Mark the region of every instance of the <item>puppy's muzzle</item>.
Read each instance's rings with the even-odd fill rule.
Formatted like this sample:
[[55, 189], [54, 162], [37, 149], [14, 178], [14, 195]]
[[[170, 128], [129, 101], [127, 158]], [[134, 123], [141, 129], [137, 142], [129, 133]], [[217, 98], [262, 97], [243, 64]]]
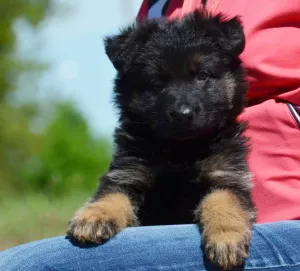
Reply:
[[177, 126], [183, 126], [188, 125], [192, 123], [194, 118], [194, 110], [191, 109], [191, 107], [186, 106], [182, 106], [177, 109], [172, 110], [170, 114], [173, 120], [173, 123]]

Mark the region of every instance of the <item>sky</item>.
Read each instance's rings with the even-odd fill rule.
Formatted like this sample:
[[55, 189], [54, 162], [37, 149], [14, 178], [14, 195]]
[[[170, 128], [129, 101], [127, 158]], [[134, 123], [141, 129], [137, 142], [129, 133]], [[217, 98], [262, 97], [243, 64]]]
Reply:
[[103, 38], [105, 35], [118, 33], [118, 28], [124, 26], [133, 21], [141, 4], [141, 0], [57, 0], [58, 3], [67, 4], [69, 9], [65, 12], [63, 9], [56, 18], [48, 20], [42, 27], [38, 35], [38, 39], [41, 44], [41, 48], [38, 52], [46, 62], [50, 64], [50, 68], [41, 79], [40, 88], [40, 93], [41, 97], [46, 97], [46, 93], [52, 93], [54, 96], [75, 101], [79, 108], [84, 114], [88, 120], [93, 131], [98, 134], [111, 135], [116, 124], [116, 112], [113, 108], [111, 101], [112, 86], [115, 70], [105, 54], [103, 44]]

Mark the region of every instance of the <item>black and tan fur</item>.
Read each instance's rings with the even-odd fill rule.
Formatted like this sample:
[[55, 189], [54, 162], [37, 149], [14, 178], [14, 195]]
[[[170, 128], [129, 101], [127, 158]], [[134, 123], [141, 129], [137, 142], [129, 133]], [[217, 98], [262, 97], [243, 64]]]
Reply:
[[242, 28], [238, 19], [227, 20], [218, 15], [214, 17], [196, 12], [180, 20], [168, 20], [161, 19], [138, 22], [124, 30], [118, 35], [106, 39], [106, 52], [118, 72], [114, 91], [116, 104], [120, 111], [119, 126], [115, 131], [115, 153], [108, 171], [101, 179], [100, 184], [93, 198], [77, 212], [70, 222], [67, 233], [72, 238], [84, 243], [88, 242], [101, 243], [128, 226], [197, 223], [202, 233], [203, 248], [207, 257], [215, 264], [223, 268], [228, 269], [241, 264], [247, 255], [252, 225], [255, 219], [255, 212], [250, 195], [250, 176], [246, 162], [247, 148], [247, 140], [243, 135], [246, 125], [235, 120], [244, 108], [246, 87], [243, 71], [239, 57], [244, 48], [244, 37]]

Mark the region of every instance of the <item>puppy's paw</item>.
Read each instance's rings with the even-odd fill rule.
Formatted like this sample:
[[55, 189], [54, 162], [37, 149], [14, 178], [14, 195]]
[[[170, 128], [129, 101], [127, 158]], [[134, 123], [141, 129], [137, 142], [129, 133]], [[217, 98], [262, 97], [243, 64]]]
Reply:
[[227, 231], [222, 231], [214, 233], [209, 236], [203, 236], [203, 245], [206, 257], [215, 265], [224, 269], [225, 270], [232, 270], [233, 267], [237, 267], [242, 265], [248, 254], [249, 243], [251, 238], [251, 230], [239, 231], [235, 231], [229, 230]]
[[133, 210], [130, 201], [125, 194], [108, 194], [103, 198], [96, 202], [88, 204], [79, 209], [72, 219], [70, 221], [67, 231], [67, 235], [71, 238], [83, 243], [102, 243], [109, 239], [127, 226], [130, 225], [133, 220]]
[[91, 204], [80, 209], [70, 221], [67, 231], [67, 235], [72, 238], [82, 243], [101, 243], [105, 241], [114, 235], [121, 230], [121, 225], [118, 225], [118, 222], [112, 217], [110, 217], [106, 210], [100, 207], [96, 207]]
[[227, 190], [215, 190], [215, 191], [206, 196], [200, 205], [196, 213], [200, 213], [200, 225], [202, 230], [203, 246], [205, 254], [212, 263], [226, 270], [230, 270], [234, 267], [242, 265], [248, 254], [248, 249], [251, 236], [251, 231], [252, 225], [251, 220], [253, 216], [252, 209], [246, 209], [242, 204], [238, 196], [231, 191]]

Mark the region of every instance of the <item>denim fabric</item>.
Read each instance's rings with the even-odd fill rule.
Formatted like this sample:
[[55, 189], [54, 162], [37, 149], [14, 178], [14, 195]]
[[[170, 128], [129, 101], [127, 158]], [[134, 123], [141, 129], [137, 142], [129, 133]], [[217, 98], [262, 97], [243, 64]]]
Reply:
[[[177, 225], [175, 226], [164, 226], [129, 228], [123, 231], [114, 238], [103, 245], [95, 246], [76, 246], [64, 237], [57, 237], [30, 243], [9, 249], [0, 253], [0, 271], [66, 270], [78, 271], [99, 270], [135, 270], [139, 271], [150, 270], [218, 270], [207, 263], [200, 248], [200, 235], [196, 225]], [[285, 271], [300, 270], [300, 221], [287, 221], [283, 222], [255, 225], [250, 250], [250, 255], [243, 270], [281, 270]]]

